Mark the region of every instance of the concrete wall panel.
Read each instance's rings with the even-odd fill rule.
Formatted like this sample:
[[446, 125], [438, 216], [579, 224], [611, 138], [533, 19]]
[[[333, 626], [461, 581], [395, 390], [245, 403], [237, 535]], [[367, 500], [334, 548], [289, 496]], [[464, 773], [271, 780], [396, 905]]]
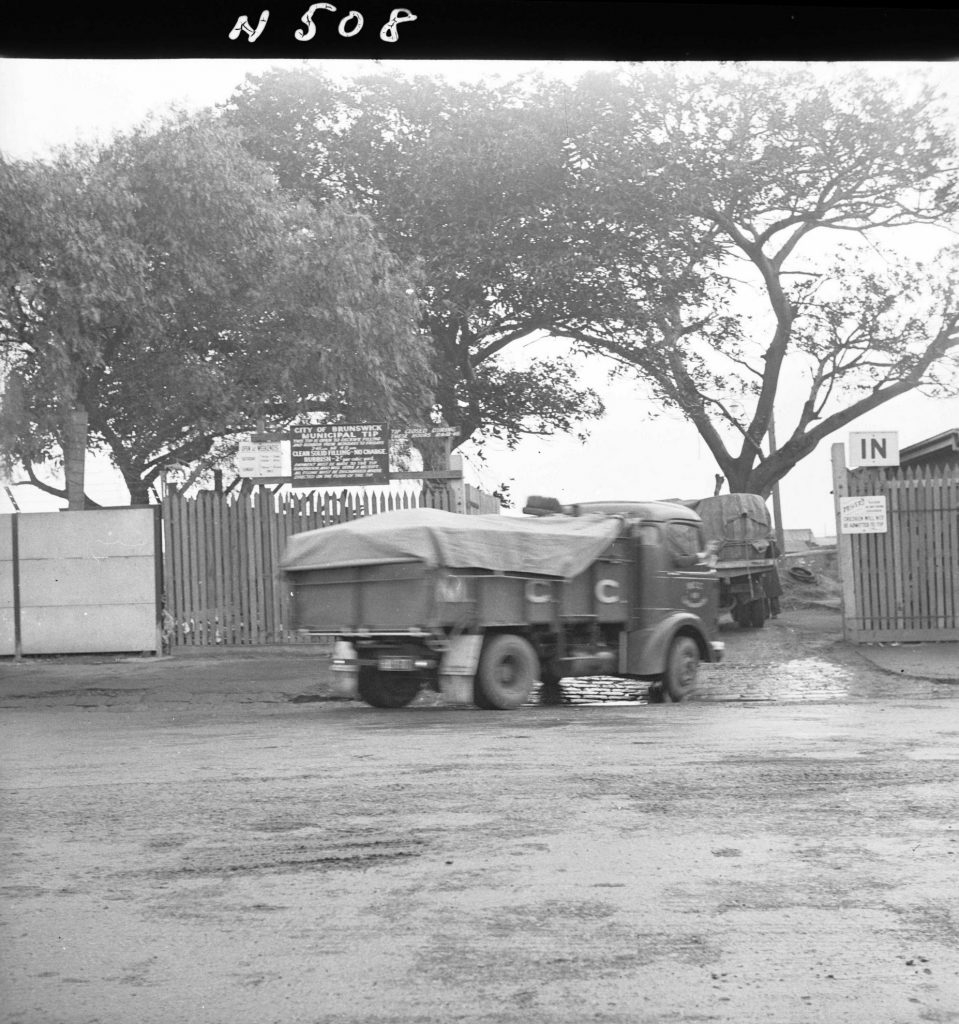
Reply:
[[[18, 515], [21, 650], [24, 655], [158, 650], [156, 519], [153, 507], [72, 512], [26, 514]], [[0, 517], [0, 654], [15, 654], [13, 564], [10, 554], [11, 515]]]
[[152, 560], [154, 553], [154, 508], [127, 508], [80, 512], [31, 513], [20, 516], [20, 559], [97, 559], [119, 557], [139, 557]]
[[23, 608], [21, 620], [23, 654], [54, 653], [97, 653], [154, 651], [156, 647], [156, 617], [152, 607], [145, 605], [101, 605], [95, 606]]
[[89, 559], [83, 558], [24, 560], [21, 564], [21, 603], [24, 607], [113, 605], [122, 603], [155, 605], [155, 585], [152, 559], [118, 557]]

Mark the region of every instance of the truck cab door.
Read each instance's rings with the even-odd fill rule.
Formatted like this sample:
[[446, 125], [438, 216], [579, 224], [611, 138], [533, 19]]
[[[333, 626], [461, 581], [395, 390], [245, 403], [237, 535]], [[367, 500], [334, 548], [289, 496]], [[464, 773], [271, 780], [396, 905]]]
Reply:
[[706, 546], [706, 539], [701, 524], [688, 521], [668, 521], [661, 525], [664, 546], [665, 566], [662, 574], [665, 601], [670, 610], [682, 610], [692, 612], [700, 617], [708, 629], [712, 629], [718, 618], [718, 590], [711, 566], [700, 557]]
[[706, 543], [700, 524], [687, 521], [674, 522], [644, 522], [633, 526], [631, 542], [634, 546], [633, 569], [634, 574], [630, 630], [648, 628], [676, 611], [687, 611], [696, 614], [709, 626], [718, 618], [718, 592], [712, 568], [698, 558]]

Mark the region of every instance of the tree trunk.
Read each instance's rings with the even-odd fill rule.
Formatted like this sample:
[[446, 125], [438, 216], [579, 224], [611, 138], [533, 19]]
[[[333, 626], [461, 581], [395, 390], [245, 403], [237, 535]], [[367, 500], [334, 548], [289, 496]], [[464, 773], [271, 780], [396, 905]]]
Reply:
[[74, 406], [67, 411], [64, 424], [63, 452], [64, 456], [65, 486], [69, 510], [82, 510], [87, 506], [84, 492], [88, 418], [85, 409]]
[[724, 472], [729, 493], [759, 493], [753, 480], [754, 474], [753, 467], [744, 465], [741, 461], [737, 460], [721, 467]]
[[130, 505], [135, 506], [150, 505], [150, 482], [143, 479], [136, 470], [118, 466], [120, 470], [130, 495]]

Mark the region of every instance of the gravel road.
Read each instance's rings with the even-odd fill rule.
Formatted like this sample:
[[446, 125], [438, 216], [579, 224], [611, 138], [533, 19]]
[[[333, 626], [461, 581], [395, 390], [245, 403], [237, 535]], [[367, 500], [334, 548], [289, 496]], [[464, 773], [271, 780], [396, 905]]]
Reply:
[[591, 689], [571, 687], [574, 704], [497, 713], [422, 703], [396, 712], [307, 698], [318, 695], [316, 661], [304, 655], [0, 665], [0, 856], [0, 1020], [6, 1024], [413, 1024], [417, 1022], [863, 1022], [959, 1021], [959, 686], [880, 674], [837, 640], [834, 619], [786, 615], [760, 632], [728, 631], [728, 663], [708, 671], [702, 699], [681, 706], [597, 700]]

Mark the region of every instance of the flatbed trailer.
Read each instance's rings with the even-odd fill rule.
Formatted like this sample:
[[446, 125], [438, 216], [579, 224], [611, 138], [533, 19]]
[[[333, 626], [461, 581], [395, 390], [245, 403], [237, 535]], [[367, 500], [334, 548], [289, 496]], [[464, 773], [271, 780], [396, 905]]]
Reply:
[[715, 567], [720, 583], [720, 607], [729, 611], [734, 621], [744, 628], [761, 628], [769, 616], [776, 613], [781, 591], [772, 522], [764, 501], [760, 495], [735, 493], [713, 496], [686, 502], [702, 519], [707, 538], [715, 547]]
[[729, 610], [734, 621], [743, 627], [762, 628], [770, 614], [769, 579], [778, 570], [774, 558], [733, 561], [717, 561], [715, 568], [720, 582], [720, 607]]

